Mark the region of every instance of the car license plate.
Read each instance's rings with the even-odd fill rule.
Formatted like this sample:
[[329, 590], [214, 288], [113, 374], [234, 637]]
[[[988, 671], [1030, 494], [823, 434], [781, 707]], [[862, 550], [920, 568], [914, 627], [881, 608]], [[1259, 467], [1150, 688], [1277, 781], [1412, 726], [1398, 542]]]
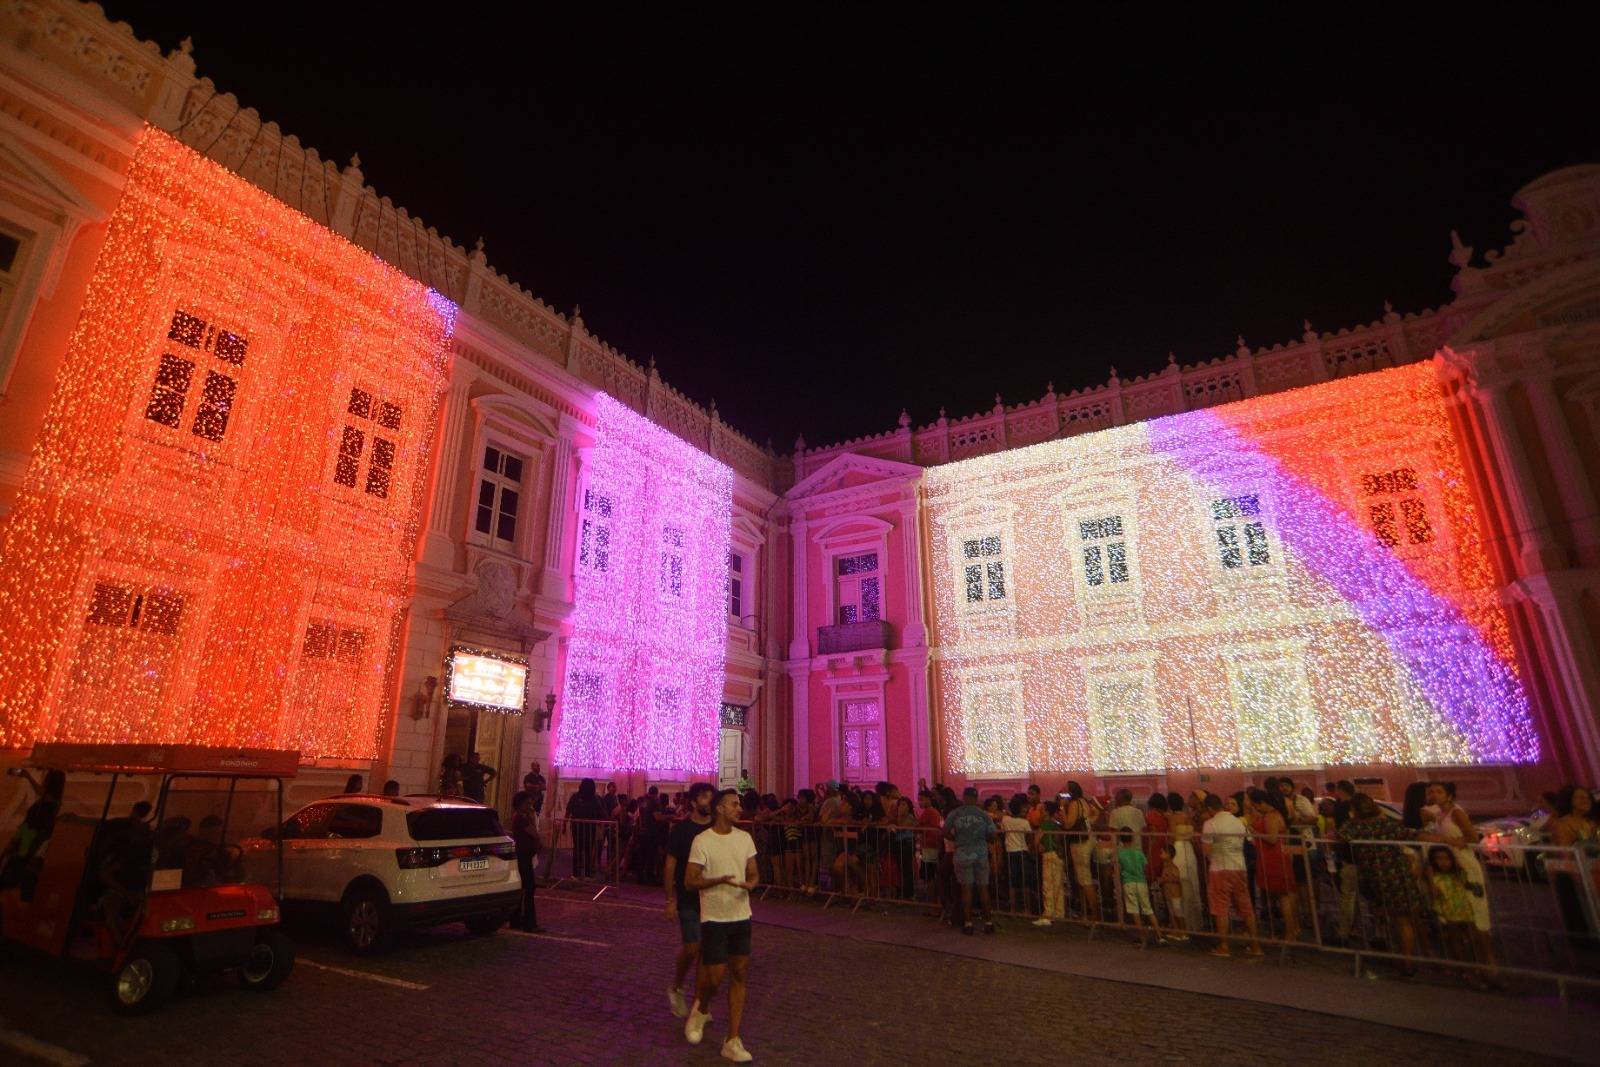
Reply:
[[459, 870], [463, 872], [479, 870], [486, 870], [489, 866], [489, 859], [486, 857], [481, 858], [463, 859], [459, 861]]

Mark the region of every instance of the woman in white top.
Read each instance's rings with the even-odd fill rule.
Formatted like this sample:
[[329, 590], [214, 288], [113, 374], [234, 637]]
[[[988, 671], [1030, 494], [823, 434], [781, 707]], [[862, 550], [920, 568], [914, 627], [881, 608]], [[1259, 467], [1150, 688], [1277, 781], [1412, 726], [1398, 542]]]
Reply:
[[1178, 870], [1183, 894], [1183, 916], [1185, 928], [1192, 931], [1204, 930], [1204, 917], [1199, 864], [1193, 842], [1195, 830], [1193, 817], [1180, 795], [1175, 792], [1168, 794], [1169, 826], [1174, 852], [1173, 861]]

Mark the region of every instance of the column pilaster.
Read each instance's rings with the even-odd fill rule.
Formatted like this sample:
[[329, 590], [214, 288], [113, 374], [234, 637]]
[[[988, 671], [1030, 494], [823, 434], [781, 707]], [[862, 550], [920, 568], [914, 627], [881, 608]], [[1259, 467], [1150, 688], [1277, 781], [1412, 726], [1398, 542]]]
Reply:
[[471, 384], [470, 375], [462, 373], [465, 361], [457, 358], [456, 370], [443, 403], [444, 409], [434, 473], [423, 552], [424, 561], [436, 567], [447, 568], [453, 565], [455, 541], [461, 532], [455, 520], [455, 503], [471, 408], [469, 396]]

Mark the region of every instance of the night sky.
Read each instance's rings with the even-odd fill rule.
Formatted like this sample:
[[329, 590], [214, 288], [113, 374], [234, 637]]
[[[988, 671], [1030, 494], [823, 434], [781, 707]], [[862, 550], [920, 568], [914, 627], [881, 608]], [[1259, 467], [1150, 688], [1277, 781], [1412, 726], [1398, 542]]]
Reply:
[[[935, 21], [870, 25], [851, 9], [720, 8], [706, 15], [678, 5], [606, 23], [598, 12], [510, 12], [508, 6], [340, 4], [106, 3], [108, 13], [168, 49], [191, 34], [199, 73], [340, 164], [358, 151], [369, 184], [463, 246], [482, 234], [491, 263], [562, 311], [580, 303], [588, 327], [641, 364], [654, 355], [666, 380], [783, 453], [802, 430], [811, 446], [892, 428], [903, 405], [918, 424], [989, 408], [997, 391], [1010, 403], [1104, 381], [1112, 364], [1125, 376], [1230, 353], [1238, 333], [1254, 346], [1298, 338], [1305, 318], [1322, 330], [1372, 321], [1387, 298], [1402, 312], [1448, 302], [1450, 228], [1482, 252], [1506, 243], [1514, 190], [1555, 167], [1600, 160], [1600, 97], [1590, 55], [1510, 22], [1456, 48], [1435, 29], [1412, 41], [1379, 22], [1349, 41], [1242, 43], [1219, 34], [1151, 43], [1143, 27]], [[1482, 54], [1488, 44], [1532, 58]]]

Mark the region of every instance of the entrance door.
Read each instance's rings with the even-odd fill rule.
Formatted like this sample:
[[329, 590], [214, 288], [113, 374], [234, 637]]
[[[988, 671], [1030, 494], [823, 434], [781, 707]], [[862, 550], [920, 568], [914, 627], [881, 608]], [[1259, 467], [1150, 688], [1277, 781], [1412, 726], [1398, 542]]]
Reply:
[[744, 734], [742, 730], [733, 728], [722, 728], [719, 751], [718, 788], [733, 788], [739, 779], [744, 757]]
[[848, 783], [870, 785], [885, 778], [880, 705], [876, 699], [853, 699], [844, 701], [841, 708], [841, 778]]

